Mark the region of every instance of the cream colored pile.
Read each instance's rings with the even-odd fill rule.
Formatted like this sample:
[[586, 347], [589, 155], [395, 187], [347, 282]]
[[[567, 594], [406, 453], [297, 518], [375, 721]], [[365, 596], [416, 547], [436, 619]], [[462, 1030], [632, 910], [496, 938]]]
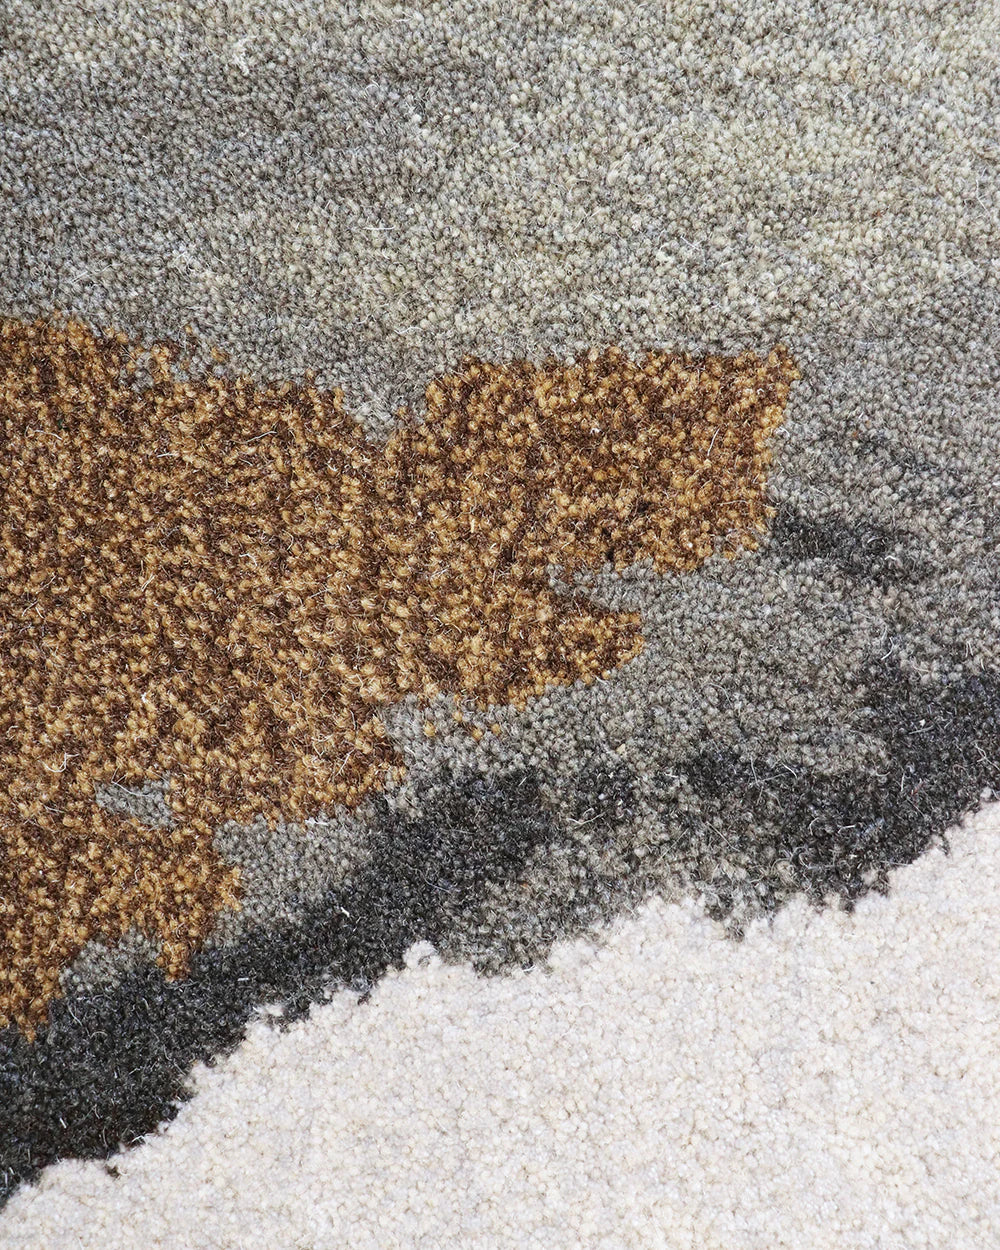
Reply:
[[286, 1034], [258, 1022], [241, 1050], [215, 1070], [197, 1073], [198, 1094], [160, 1138], [112, 1160], [118, 1180], [100, 1162], [59, 1164], [14, 1197], [6, 1213], [3, 1249], [202, 1250], [483, 1247], [668, 1247], [672, 1250], [986, 1250], [1000, 1241], [1000, 810], [997, 804], [952, 836], [951, 856], [935, 851], [895, 875], [893, 897], [864, 899], [854, 916], [793, 905], [738, 944], [724, 938], [689, 906], [655, 904], [617, 924], [600, 950], [579, 941], [558, 947], [551, 972], [484, 980], [414, 948], [404, 972], [387, 977], [366, 1006], [344, 995]]

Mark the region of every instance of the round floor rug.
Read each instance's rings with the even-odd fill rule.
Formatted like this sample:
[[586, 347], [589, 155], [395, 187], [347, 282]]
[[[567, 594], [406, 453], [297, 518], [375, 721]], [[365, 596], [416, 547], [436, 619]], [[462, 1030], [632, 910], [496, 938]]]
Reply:
[[510, 1246], [937, 1249], [1000, 1246], [1000, 976], [997, 971], [1000, 798], [1000, 13], [994, 4], [643, 5], [188, 4], [20, 1], [0, 17], [0, 1185], [0, 1247]]

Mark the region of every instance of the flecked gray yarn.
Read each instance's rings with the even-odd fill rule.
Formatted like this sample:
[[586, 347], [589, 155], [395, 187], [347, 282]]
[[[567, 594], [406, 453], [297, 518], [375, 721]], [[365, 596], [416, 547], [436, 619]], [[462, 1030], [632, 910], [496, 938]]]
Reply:
[[368, 855], [368, 827], [361, 816], [338, 812], [331, 816], [320, 816], [303, 823], [283, 822], [273, 829], [262, 820], [248, 826], [228, 821], [216, 834], [216, 846], [226, 860], [240, 867], [241, 905], [239, 912], [226, 912], [220, 915], [218, 929], [209, 939], [216, 942], [231, 940], [246, 928], [283, 918], [297, 917], [362, 864]]
[[[212, 16], [184, 3], [49, 5], [33, 0], [6, 14], [2, 60], [6, 120], [0, 179], [10, 208], [0, 272], [9, 312], [69, 310], [98, 323], [178, 338], [186, 325], [257, 375], [317, 370], [321, 382], [345, 385], [351, 409], [379, 428], [468, 350], [490, 358], [574, 352], [598, 344], [732, 349], [819, 337], [843, 370], [885, 350], [914, 379], [936, 360], [965, 368], [991, 338], [988, 320], [967, 313], [996, 288], [995, 13], [989, 6], [831, 3], [812, 9], [807, 27], [793, 10], [684, 2], [665, 18], [660, 5], [535, 5], [323, 6], [285, 1], [261, 14], [244, 2]], [[861, 408], [865, 383], [852, 379], [848, 390]]]
[[166, 797], [170, 779], [147, 780], [138, 785], [126, 785], [118, 782], [98, 787], [94, 798], [98, 806], [111, 813], [134, 817], [149, 827], [167, 829], [175, 823], [173, 814]]

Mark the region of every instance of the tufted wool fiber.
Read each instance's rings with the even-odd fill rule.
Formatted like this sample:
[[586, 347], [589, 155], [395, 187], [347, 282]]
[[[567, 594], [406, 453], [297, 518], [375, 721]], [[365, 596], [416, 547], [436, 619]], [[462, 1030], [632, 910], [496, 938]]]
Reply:
[[823, 4], [383, 3], [12, 0], [0, 14], [0, 1241], [0, 1248], [665, 1247], [675, 1250], [1000, 1248], [1000, 497], [1000, 10], [995, 3], [828, 0]]

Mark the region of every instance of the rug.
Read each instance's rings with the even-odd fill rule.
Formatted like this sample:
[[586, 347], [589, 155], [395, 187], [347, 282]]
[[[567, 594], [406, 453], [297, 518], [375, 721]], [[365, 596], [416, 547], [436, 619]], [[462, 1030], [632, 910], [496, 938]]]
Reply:
[[0, 1247], [533, 1246], [976, 1248], [1000, 1244], [1000, 908], [1000, 284], [1000, 11], [972, 4], [680, 5], [191, 3], [23, 2], [0, 15], [0, 531]]

